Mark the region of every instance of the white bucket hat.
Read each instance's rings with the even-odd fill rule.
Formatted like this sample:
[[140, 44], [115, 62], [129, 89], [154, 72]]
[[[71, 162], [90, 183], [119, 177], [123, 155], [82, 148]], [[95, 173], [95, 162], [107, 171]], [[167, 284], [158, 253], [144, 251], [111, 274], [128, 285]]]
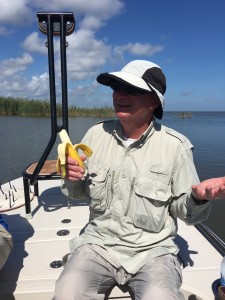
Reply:
[[140, 89], [155, 93], [158, 97], [161, 105], [155, 109], [154, 115], [156, 118], [161, 119], [163, 115], [164, 98], [164, 94], [166, 90], [166, 79], [160, 67], [156, 64], [149, 61], [143, 60], [134, 60], [127, 64], [121, 71], [117, 72], [106, 73], [102, 73], [97, 77], [97, 81], [103, 85], [110, 86], [117, 81], [136, 87]]

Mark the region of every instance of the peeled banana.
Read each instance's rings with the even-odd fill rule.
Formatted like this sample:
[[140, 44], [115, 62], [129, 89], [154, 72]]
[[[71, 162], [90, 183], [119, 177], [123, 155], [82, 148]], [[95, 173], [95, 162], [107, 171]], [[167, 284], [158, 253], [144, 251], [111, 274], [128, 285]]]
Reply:
[[89, 157], [91, 156], [93, 152], [91, 148], [84, 144], [77, 144], [73, 145], [68, 135], [67, 131], [64, 128], [59, 134], [62, 144], [61, 142], [58, 146], [58, 150], [57, 169], [57, 173], [61, 173], [61, 177], [64, 178], [66, 175], [66, 155], [67, 155], [76, 160], [77, 160], [80, 167], [84, 168], [84, 165], [77, 151], [77, 149], [81, 149], [85, 154], [85, 155]]

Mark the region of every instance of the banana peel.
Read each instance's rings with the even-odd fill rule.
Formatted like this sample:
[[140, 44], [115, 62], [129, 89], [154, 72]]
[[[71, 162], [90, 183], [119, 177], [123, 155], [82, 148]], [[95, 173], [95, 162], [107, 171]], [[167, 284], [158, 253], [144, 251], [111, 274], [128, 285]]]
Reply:
[[84, 165], [78, 153], [78, 149], [81, 149], [87, 157], [91, 156], [93, 152], [91, 148], [88, 146], [84, 144], [77, 144], [73, 145], [68, 135], [67, 131], [64, 128], [59, 134], [62, 144], [61, 142], [58, 146], [58, 150], [57, 169], [57, 173], [61, 173], [61, 177], [64, 178], [66, 175], [66, 157], [67, 155], [76, 160], [77, 160], [78, 163], [80, 167], [84, 168]]

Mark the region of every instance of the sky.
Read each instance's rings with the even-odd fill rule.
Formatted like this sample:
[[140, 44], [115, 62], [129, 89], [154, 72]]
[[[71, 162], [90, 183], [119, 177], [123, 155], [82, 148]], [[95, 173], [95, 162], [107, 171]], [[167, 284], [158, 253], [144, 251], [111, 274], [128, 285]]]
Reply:
[[[68, 43], [67, 52], [68, 104], [80, 107], [93, 107], [112, 106], [112, 93], [110, 88], [101, 85], [96, 82], [96, 77], [103, 72], [120, 71], [129, 61], [137, 59], [149, 60], [159, 65], [162, 69], [167, 79], [164, 111], [225, 111], [225, 0], [159, 0], [155, 1], [147, 0], [50, 0], [0, 0], [0, 96], [32, 99], [49, 100], [49, 79], [47, 47], [45, 46], [46, 36], [39, 31], [37, 20], [37, 12], [73, 12], [76, 22], [76, 27], [74, 33], [66, 38]], [[61, 98], [59, 42], [58, 38], [54, 38], [55, 48], [55, 65], [57, 102], [61, 103]]]

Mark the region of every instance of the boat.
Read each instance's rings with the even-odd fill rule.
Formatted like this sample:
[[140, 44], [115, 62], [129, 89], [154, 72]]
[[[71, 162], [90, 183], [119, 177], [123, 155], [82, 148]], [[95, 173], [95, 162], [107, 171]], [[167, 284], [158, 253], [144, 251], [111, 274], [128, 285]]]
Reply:
[[179, 112], [178, 115], [179, 118], [192, 118], [193, 117], [193, 113], [190, 111], [188, 112]]
[[[53, 36], [60, 35], [62, 58], [66, 65], [65, 54], [66, 43], [65, 36], [73, 31], [74, 21], [72, 13], [38, 13], [39, 29], [48, 36], [50, 87], [52, 116], [51, 129], [52, 133], [49, 143], [39, 161], [27, 166], [22, 172], [22, 176], [6, 183], [1, 186], [2, 193], [0, 197], [0, 212], [10, 229], [14, 244], [13, 249], [0, 273], [0, 300], [48, 300], [53, 298], [55, 283], [63, 269], [63, 258], [69, 251], [69, 241], [78, 234], [88, 221], [89, 215], [88, 201], [84, 200], [76, 201], [67, 198], [61, 191], [61, 178], [56, 172], [56, 160], [48, 161], [47, 158], [55, 141], [57, 134], [62, 128], [68, 129], [66, 82], [65, 66], [63, 70], [63, 87], [64, 93], [63, 97], [64, 109], [62, 125], [57, 125], [55, 110], [54, 81]], [[186, 300], [208, 300], [219, 299], [218, 290], [220, 283], [220, 265], [225, 252], [225, 244], [204, 224], [189, 226], [178, 220], [178, 234], [175, 241], [179, 247], [179, 258], [183, 268], [183, 278], [182, 291]], [[132, 299], [127, 289], [116, 285], [104, 299]]]
[[[9, 300], [13, 299], [18, 300], [48, 300], [53, 298], [55, 283], [61, 272], [63, 267], [62, 257], [69, 252], [69, 241], [80, 232], [88, 221], [89, 213], [88, 204], [85, 200], [79, 201], [70, 200], [60, 192], [61, 179], [47, 180], [41, 180], [39, 183], [39, 196], [34, 196], [32, 191], [30, 194], [31, 198], [31, 213], [26, 214], [23, 191], [23, 178], [21, 177], [3, 185], [2, 189], [6, 195], [14, 194], [14, 199], [7, 207], [1, 207], [1, 212], [5, 220], [10, 226], [10, 232], [12, 235], [14, 244], [12, 252], [3, 268], [0, 272], [0, 300]], [[179, 220], [176, 242], [179, 246], [179, 258], [183, 266], [183, 282], [182, 289], [186, 300], [208, 300], [217, 299], [220, 274], [220, 265], [222, 258], [221, 254], [224, 249], [224, 243], [210, 231], [207, 227], [202, 224], [198, 226], [188, 226]], [[131, 299], [128, 291], [120, 287], [115, 287], [107, 299]], [[5, 202], [10, 203], [2, 197], [0, 203]]]

